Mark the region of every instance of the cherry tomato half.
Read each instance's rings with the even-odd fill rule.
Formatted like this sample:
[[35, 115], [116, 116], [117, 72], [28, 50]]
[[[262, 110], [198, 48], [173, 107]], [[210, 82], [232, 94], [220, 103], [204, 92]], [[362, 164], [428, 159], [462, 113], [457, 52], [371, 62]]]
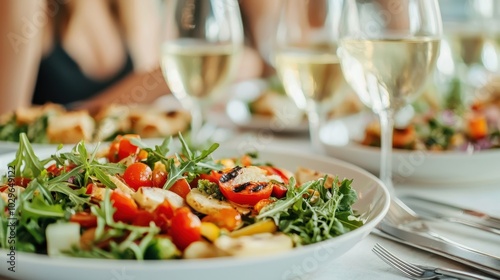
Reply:
[[224, 184], [220, 184], [220, 189], [222, 194], [229, 200], [237, 204], [253, 206], [262, 199], [266, 199], [270, 197], [273, 189], [273, 184], [268, 182], [250, 182], [235, 186]]
[[139, 153], [139, 148], [131, 143], [130, 139], [135, 138], [140, 139], [139, 135], [132, 134], [122, 135], [118, 135], [115, 139], [110, 145], [109, 151], [107, 157], [109, 162], [117, 162], [131, 155], [131, 154], [135, 154]]
[[118, 191], [113, 191], [111, 194], [110, 199], [114, 208], [117, 209], [113, 215], [114, 221], [119, 221], [131, 223], [135, 218], [139, 210], [137, 205], [133, 199], [125, 194]]
[[177, 180], [170, 188], [169, 190], [177, 194], [183, 198], [185, 199], [187, 195], [191, 190], [191, 188], [189, 184], [185, 178], [180, 178], [182, 179]]
[[192, 243], [201, 240], [201, 222], [199, 218], [191, 212], [189, 208], [185, 207], [181, 207], [175, 211], [172, 221], [170, 233], [172, 237], [174, 243], [180, 250], [184, 250], [186, 248]]
[[128, 166], [125, 171], [123, 175], [123, 179], [124, 179], [128, 186], [137, 191], [140, 187], [147, 186], [153, 186], [152, 175], [152, 171], [150, 167], [143, 163], [137, 162]]
[[123, 139], [121, 140], [120, 141], [118, 151], [118, 159], [121, 160], [133, 154], [138, 154], [139, 150], [138, 146], [132, 144], [130, 140], [130, 139], [134, 138], [139, 139], [139, 135], [124, 135]]
[[174, 215], [174, 210], [168, 200], [164, 200], [164, 202], [156, 207], [153, 213], [154, 215], [154, 221], [157, 226], [160, 227], [161, 231], [164, 233], [168, 232], [170, 226], [170, 222], [172, 218]]
[[152, 171], [152, 181], [153, 187], [162, 188], [165, 184], [167, 180], [167, 172], [163, 170], [156, 168]]

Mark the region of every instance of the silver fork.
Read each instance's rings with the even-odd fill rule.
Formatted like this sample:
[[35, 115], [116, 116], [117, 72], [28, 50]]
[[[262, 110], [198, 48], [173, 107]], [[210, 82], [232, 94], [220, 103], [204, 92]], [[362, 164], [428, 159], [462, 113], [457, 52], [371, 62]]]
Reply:
[[416, 265], [406, 261], [396, 256], [380, 245], [381, 244], [376, 243], [372, 250], [375, 254], [385, 262], [391, 266], [395, 268], [404, 274], [408, 277], [412, 279], [450, 279], [479, 280], [488, 280], [493, 279], [475, 274], [448, 268], [437, 268], [425, 266]]

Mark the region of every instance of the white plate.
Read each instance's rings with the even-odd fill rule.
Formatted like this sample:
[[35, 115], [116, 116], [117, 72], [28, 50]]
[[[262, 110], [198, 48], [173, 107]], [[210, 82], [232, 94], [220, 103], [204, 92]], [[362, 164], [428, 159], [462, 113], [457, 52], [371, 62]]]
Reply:
[[[194, 260], [142, 261], [65, 258], [54, 259], [43, 255], [24, 253], [16, 253], [16, 273], [8, 272], [7, 254], [6, 250], [0, 250], [2, 266], [0, 270], [0, 274], [14, 279], [47, 280], [86, 280], [91, 279], [95, 280], [170, 279], [187, 279], [191, 280], [208, 279], [232, 280], [277, 279], [306, 279], [305, 275], [311, 275], [320, 268], [326, 265], [352, 248], [365, 237], [385, 215], [389, 206], [389, 196], [388, 192], [381, 182], [373, 175], [359, 168], [344, 162], [329, 158], [309, 155], [277, 149], [260, 151], [261, 159], [292, 170], [299, 165], [325, 172], [333, 172], [343, 177], [354, 179], [353, 186], [360, 198], [354, 206], [355, 210], [367, 218], [367, 222], [358, 229], [327, 241], [294, 249], [285, 253], [276, 254], [263, 257], [235, 258], [226, 258]], [[241, 154], [241, 149], [225, 149], [217, 152], [217, 156]], [[11, 160], [13, 155], [0, 156], [0, 167]]]
[[[396, 149], [393, 153], [393, 176], [395, 183], [407, 181], [432, 184], [439, 184], [451, 186], [461, 185], [473, 187], [475, 182], [484, 181], [500, 181], [500, 173], [498, 168], [500, 164], [500, 149], [486, 150], [470, 154], [456, 151], [435, 152], [431, 151], [415, 151]], [[380, 160], [380, 149], [376, 147], [370, 147], [359, 144], [364, 136], [364, 130], [367, 122], [373, 118], [370, 114], [363, 113], [331, 121], [322, 130], [320, 138], [326, 153], [332, 156], [352, 163], [377, 174], [379, 170]]]
[[231, 86], [228, 91], [230, 100], [226, 104], [226, 114], [230, 120], [240, 128], [258, 130], [270, 130], [279, 133], [304, 133], [308, 132], [308, 122], [302, 117], [303, 115], [293, 102], [285, 103], [279, 110], [279, 116], [274, 117], [252, 114], [249, 109], [248, 104], [257, 99], [268, 87], [268, 83], [262, 79], [257, 79], [253, 80], [249, 80], [237, 83]]
[[[9, 141], [0, 141], [0, 154], [4, 154], [6, 153], [13, 152], [17, 151], [17, 150], [19, 146], [19, 142]], [[58, 145], [48, 144], [32, 144], [33, 148], [38, 149], [52, 148], [52, 147], [56, 148], [57, 146]]]

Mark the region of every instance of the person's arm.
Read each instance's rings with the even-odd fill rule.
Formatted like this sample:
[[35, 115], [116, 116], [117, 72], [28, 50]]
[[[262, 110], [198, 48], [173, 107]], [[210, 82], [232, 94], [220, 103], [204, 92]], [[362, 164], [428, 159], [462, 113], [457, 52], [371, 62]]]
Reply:
[[[272, 46], [275, 29], [274, 27], [277, 23], [279, 16], [281, 1], [267, 0], [240, 0], [240, 6], [242, 10], [242, 13], [246, 20], [247, 28], [249, 34], [254, 44], [256, 50], [255, 54], [261, 57], [264, 57], [264, 60], [269, 59], [270, 49]], [[272, 67], [266, 63], [265, 67], [263, 71], [263, 75], [266, 76], [273, 73], [274, 71]]]
[[135, 71], [148, 71], [153, 69], [159, 64], [160, 30], [159, 6], [156, 0], [118, 0], [117, 2], [121, 25], [123, 26], [125, 42], [132, 58]]
[[1, 99], [0, 104], [0, 113], [8, 112], [20, 107], [30, 106], [40, 60], [42, 55], [42, 40], [45, 27], [48, 21], [42, 21], [43, 17], [48, 18], [49, 16], [46, 10], [46, 0], [5, 0], [0, 2], [0, 95]]
[[96, 113], [104, 107], [114, 103], [119, 104], [151, 103], [161, 96], [169, 93], [170, 91], [166, 83], [159, 67], [157, 67], [151, 71], [145, 72], [134, 72], [105, 90], [90, 99], [77, 103], [74, 109], [85, 109], [92, 113]]

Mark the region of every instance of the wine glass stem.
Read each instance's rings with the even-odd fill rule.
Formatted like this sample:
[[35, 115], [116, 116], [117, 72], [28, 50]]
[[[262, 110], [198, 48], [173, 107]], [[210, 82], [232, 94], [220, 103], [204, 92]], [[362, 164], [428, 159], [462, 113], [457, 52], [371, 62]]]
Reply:
[[391, 110], [384, 110], [378, 114], [380, 122], [381, 132], [381, 146], [380, 175], [379, 173], [380, 178], [386, 185], [391, 195], [394, 195], [394, 189], [392, 179], [392, 155], [394, 120], [394, 112]]
[[199, 101], [194, 98], [191, 101], [190, 112], [191, 110], [191, 143], [195, 146], [199, 146], [201, 141], [200, 136], [200, 132], [203, 125], [203, 112], [202, 107]]
[[311, 139], [312, 147], [317, 151], [321, 151], [321, 144], [320, 137], [321, 129], [326, 121], [326, 117], [321, 113], [318, 102], [311, 101], [308, 105], [308, 109], [307, 113], [309, 125], [310, 141]]

